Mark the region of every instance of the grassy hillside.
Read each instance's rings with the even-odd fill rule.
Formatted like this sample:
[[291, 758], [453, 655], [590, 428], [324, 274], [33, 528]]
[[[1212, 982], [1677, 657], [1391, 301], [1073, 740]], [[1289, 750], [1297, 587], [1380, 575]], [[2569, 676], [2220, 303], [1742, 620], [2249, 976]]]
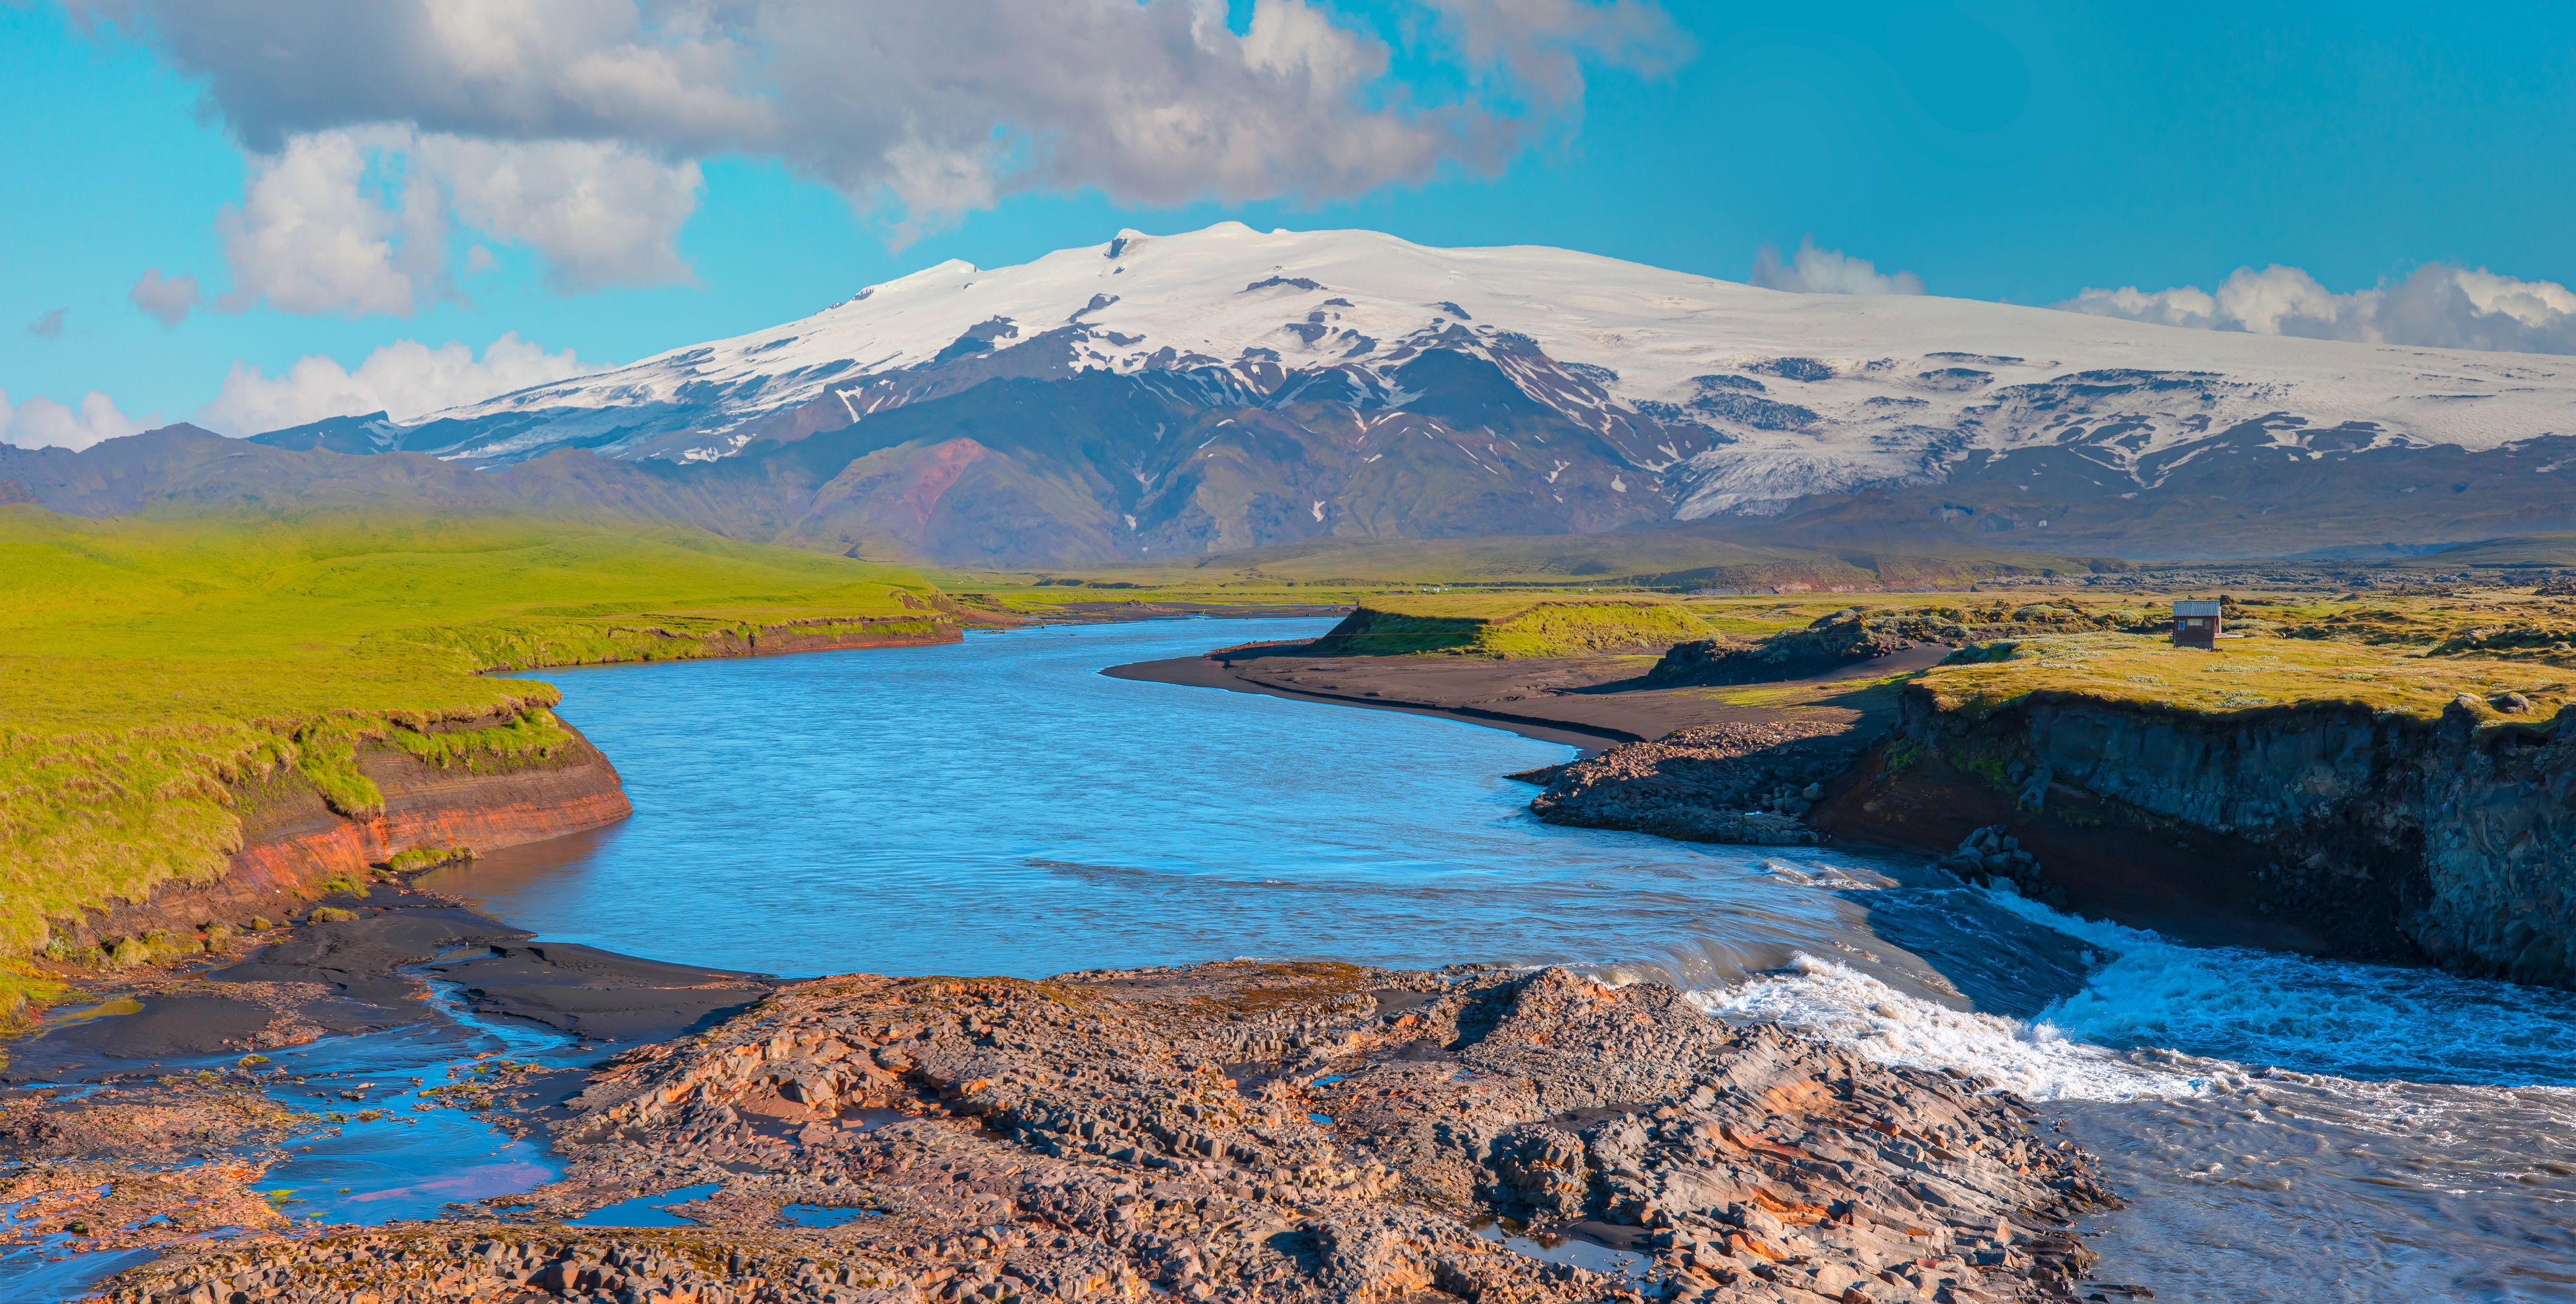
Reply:
[[[354, 765], [357, 746], [378, 739], [431, 757], [461, 748], [502, 754], [543, 749], [560, 735], [547, 711], [558, 695], [545, 683], [478, 677], [481, 669], [712, 655], [725, 637], [785, 624], [865, 625], [889, 634], [933, 632], [944, 623], [936, 590], [912, 572], [810, 553], [735, 543], [693, 530], [580, 524], [509, 516], [338, 512], [92, 520], [0, 507], [0, 958], [43, 948], [47, 917], [146, 893], [160, 882], [216, 877], [239, 836], [225, 784], [291, 766], [345, 813], [363, 813], [381, 797]], [[483, 722], [467, 734], [425, 732], [441, 722]]]

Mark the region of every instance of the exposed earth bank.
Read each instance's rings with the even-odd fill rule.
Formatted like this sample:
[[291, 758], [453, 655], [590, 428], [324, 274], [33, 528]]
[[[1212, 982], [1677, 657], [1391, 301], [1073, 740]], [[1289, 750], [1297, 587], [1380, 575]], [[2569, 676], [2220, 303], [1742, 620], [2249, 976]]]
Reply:
[[[362, 724], [331, 794], [288, 757], [270, 757], [267, 767], [203, 782], [222, 789], [218, 814], [228, 812], [236, 835], [212, 841], [210, 863], [170, 865], [139, 900], [109, 900], [47, 919], [44, 973], [73, 988], [94, 984], [99, 966], [125, 967], [221, 950], [226, 936], [284, 921], [335, 889], [355, 884], [386, 868], [405, 871], [597, 828], [625, 818], [632, 809], [611, 761], [571, 726], [542, 710], [503, 709], [485, 718]], [[503, 639], [476, 647], [473, 654], [491, 669], [531, 669], [603, 662], [742, 657], [958, 642], [962, 622], [989, 623], [984, 614], [906, 600], [918, 611], [895, 618], [816, 618], [763, 623], [674, 621], [609, 627], [590, 640]], [[298, 750], [327, 751], [333, 720], [310, 721], [294, 735]], [[442, 735], [456, 735], [462, 745], [439, 746]]]
[[631, 814], [630, 804], [610, 760], [568, 724], [556, 723], [570, 739], [549, 754], [440, 766], [379, 743], [359, 747], [356, 768], [383, 793], [382, 811], [355, 817], [333, 810], [314, 786], [290, 769], [234, 783], [229, 794], [243, 837], [222, 878], [202, 883], [167, 881], [149, 899], [55, 923], [56, 934], [84, 947], [158, 933], [186, 937], [219, 923], [234, 931], [299, 913], [336, 880], [360, 881], [404, 853], [472, 855], [608, 825]]
[[[303, 1300], [1137, 1300], [1645, 1300], [2072, 1300], [2089, 1254], [2065, 1227], [2069, 1215], [2111, 1202], [2086, 1154], [2039, 1138], [2019, 1105], [1940, 1074], [1883, 1067], [1768, 1026], [1729, 1027], [1663, 986], [1606, 987], [1566, 970], [1391, 972], [1344, 965], [1234, 963], [1021, 981], [836, 977], [791, 985], [703, 1035], [645, 1045], [600, 1067], [551, 1125], [570, 1172], [491, 1216], [361, 1231], [192, 1243], [110, 1285], [116, 1301]], [[683, 1189], [693, 1227], [657, 1230], [566, 1227], [554, 1220], [616, 1200]]]

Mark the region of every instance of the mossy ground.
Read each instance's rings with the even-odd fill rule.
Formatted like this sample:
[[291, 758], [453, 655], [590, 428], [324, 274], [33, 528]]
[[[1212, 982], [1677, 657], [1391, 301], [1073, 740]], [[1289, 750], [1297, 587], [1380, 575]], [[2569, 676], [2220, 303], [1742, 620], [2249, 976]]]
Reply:
[[[2521, 693], [2531, 703], [2523, 718], [2545, 719], [2569, 701], [2576, 673], [2545, 664], [2430, 655], [2415, 647], [2260, 634], [2221, 640], [2216, 652], [2174, 647], [2165, 636], [2117, 633], [2042, 636], [2016, 641], [2004, 659], [1942, 665], [1922, 679], [1942, 709], [1983, 713], [2040, 690], [2214, 715], [2341, 703], [2427, 719], [2437, 717], [2463, 693], [2482, 702], [2509, 692]], [[2481, 715], [2505, 717], [2482, 706]]]
[[[442, 516], [331, 512], [92, 520], [0, 507], [0, 957], [28, 955], [45, 945], [48, 919], [147, 893], [165, 880], [204, 881], [219, 875], [240, 837], [227, 785], [293, 769], [344, 811], [364, 811], [380, 798], [355, 765], [358, 746], [381, 740], [436, 764], [488, 765], [558, 746], [567, 736], [547, 712], [558, 693], [543, 682], [480, 677], [482, 669], [717, 654], [727, 635], [803, 621], [905, 633], [938, 627], [937, 591], [918, 574], [866, 562], [736, 543], [693, 530], [465, 514]], [[0, 970], [0, 1013], [32, 994], [27, 977]]]

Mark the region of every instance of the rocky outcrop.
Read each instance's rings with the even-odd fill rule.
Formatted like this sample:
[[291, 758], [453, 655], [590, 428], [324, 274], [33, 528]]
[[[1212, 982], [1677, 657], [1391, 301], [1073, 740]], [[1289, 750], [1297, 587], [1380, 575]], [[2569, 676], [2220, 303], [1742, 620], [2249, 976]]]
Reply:
[[[1929, 693], [1909, 692], [1903, 733], [1870, 785], [1883, 805], [1909, 787], [1965, 778], [1981, 788], [2026, 844], [2043, 825], [2090, 827], [2102, 841], [2152, 850], [2179, 836], [2190, 846], [2218, 842], [2196, 858], [2240, 864], [2240, 890], [2264, 912], [2315, 926], [2326, 950], [2368, 958], [2429, 960], [2456, 971], [2576, 988], [2576, 717], [2519, 721], [2464, 699], [2434, 721], [2340, 703], [2213, 715], [2038, 693], [1985, 715], [1940, 710]], [[1959, 821], [1982, 821], [1977, 802], [1942, 797]], [[1870, 822], [1845, 811], [1844, 825], [1865, 834]], [[1934, 832], [1926, 825], [1907, 840], [1921, 843]], [[2052, 871], [2069, 856], [2043, 856]]]
[[[1882, 1067], [1769, 1026], [1730, 1027], [1661, 985], [1611, 988], [1564, 970], [1391, 972], [1346, 965], [1239, 963], [1019, 981], [835, 977], [798, 984], [703, 1035], [643, 1047], [601, 1067], [556, 1132], [566, 1179], [520, 1198], [515, 1220], [468, 1219], [302, 1241], [260, 1235], [184, 1251], [111, 1285], [119, 1304], [206, 1299], [692, 1299], [700, 1301], [1132, 1300], [1366, 1302], [1455, 1297], [1487, 1304], [1570, 1304], [1574, 1301], [2070, 1300], [2089, 1254], [2066, 1226], [2070, 1215], [2111, 1202], [2082, 1152], [2041, 1142], [2022, 1107], [1941, 1074]], [[618, 1199], [706, 1184], [677, 1211], [698, 1225], [664, 1232], [558, 1226], [553, 1221]]]
[[1530, 806], [1542, 820], [1558, 824], [1635, 830], [1695, 841], [1779, 845], [1815, 842], [1818, 837], [1801, 819], [1824, 794], [1824, 784], [1849, 769], [1870, 742], [1870, 733], [1847, 724], [1800, 720], [1775, 720], [1756, 723], [1726, 723], [1680, 730], [1656, 740], [1623, 744], [1598, 755], [1520, 777], [1545, 785]]
[[257, 915], [281, 920], [334, 879], [362, 879], [403, 851], [441, 849], [486, 852], [604, 826], [632, 813], [617, 773], [606, 757], [570, 726], [558, 723], [571, 739], [548, 756], [528, 756], [502, 766], [442, 767], [379, 744], [359, 750], [357, 768], [384, 793], [381, 813], [355, 818], [332, 810], [314, 787], [289, 769], [237, 784], [231, 791], [243, 838], [223, 877], [206, 883], [167, 882], [151, 898], [57, 923], [55, 933], [78, 945], [160, 931], [185, 934], [215, 920], [240, 927]]

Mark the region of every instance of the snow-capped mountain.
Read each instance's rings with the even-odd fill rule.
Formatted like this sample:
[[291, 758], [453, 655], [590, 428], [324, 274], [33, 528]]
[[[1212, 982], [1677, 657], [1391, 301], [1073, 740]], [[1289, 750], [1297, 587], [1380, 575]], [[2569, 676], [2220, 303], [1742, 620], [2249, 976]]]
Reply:
[[[2202, 332], [1964, 299], [1789, 294], [1548, 247], [1436, 249], [1370, 231], [1261, 232], [1229, 222], [1173, 237], [1134, 233], [989, 272], [955, 260], [879, 285], [801, 321], [445, 411], [412, 425], [349, 417], [261, 437], [288, 447], [424, 451], [472, 465], [505, 464], [566, 447], [710, 472], [710, 485], [809, 479], [816, 498], [797, 525], [817, 542], [886, 538], [944, 559], [1089, 558], [1229, 550], [1312, 537], [1582, 532], [1723, 514], [1766, 515], [1832, 495], [2016, 475], [2118, 502], [2202, 483], [2217, 458], [2288, 464], [2506, 449], [2576, 427], [2576, 364], [2554, 358]], [[2012, 499], [1906, 507], [1983, 530], [2040, 528], [2020, 482]]]

